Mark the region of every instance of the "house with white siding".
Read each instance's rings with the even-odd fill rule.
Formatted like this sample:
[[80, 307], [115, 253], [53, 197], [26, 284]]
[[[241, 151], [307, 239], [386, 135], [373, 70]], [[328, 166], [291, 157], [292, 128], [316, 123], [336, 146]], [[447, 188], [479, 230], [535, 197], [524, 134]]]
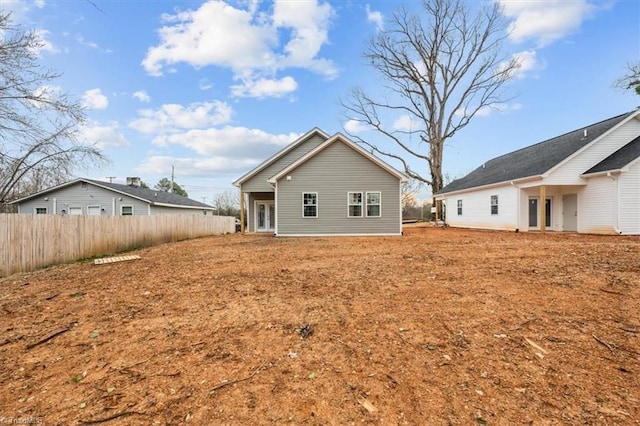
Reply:
[[119, 184], [83, 178], [79, 178], [44, 190], [19, 199], [10, 203], [18, 206], [18, 213], [39, 214], [99, 215], [119, 216], [173, 214], [197, 214], [202, 215], [213, 214], [214, 207], [176, 194], [142, 187], [140, 178], [127, 178], [127, 184]]
[[455, 227], [507, 230], [521, 232], [546, 230], [601, 234], [640, 235], [640, 109], [601, 121], [487, 161], [471, 173], [450, 183], [436, 194], [436, 199], [446, 204], [446, 224]]
[[401, 194], [402, 184], [408, 180], [406, 176], [359, 146], [340, 133], [330, 136], [319, 128], [314, 128], [233, 182], [241, 191], [241, 213], [247, 212], [247, 227], [249, 232], [264, 232], [282, 236], [374, 235], [402, 235]]

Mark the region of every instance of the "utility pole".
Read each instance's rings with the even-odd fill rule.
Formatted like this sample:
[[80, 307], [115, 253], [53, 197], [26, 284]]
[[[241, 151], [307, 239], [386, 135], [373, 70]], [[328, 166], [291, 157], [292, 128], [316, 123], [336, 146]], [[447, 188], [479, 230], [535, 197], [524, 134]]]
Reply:
[[110, 183], [112, 183], [114, 178], [116, 178], [116, 176], [108, 176], [105, 178], [109, 179]]
[[203, 203], [207, 204], [206, 203], [206, 198], [208, 197], [202, 197], [203, 201]]
[[172, 165], [171, 181], [171, 185], [170, 190], [169, 192], [173, 193], [174, 191], [174, 166]]

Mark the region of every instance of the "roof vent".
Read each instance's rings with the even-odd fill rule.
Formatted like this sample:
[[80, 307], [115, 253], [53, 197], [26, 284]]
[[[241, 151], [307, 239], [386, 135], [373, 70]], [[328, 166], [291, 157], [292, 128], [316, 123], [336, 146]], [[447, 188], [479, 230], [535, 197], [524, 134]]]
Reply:
[[127, 177], [126, 180], [126, 182], [128, 186], [141, 187], [141, 178], [139, 177]]
[[586, 129], [584, 129], [583, 137], [586, 138], [588, 133], [588, 130]]

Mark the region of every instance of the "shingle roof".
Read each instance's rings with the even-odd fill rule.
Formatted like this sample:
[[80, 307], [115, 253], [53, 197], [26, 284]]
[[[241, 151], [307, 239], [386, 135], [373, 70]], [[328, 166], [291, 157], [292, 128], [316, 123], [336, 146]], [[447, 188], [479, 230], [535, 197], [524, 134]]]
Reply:
[[156, 205], [168, 205], [177, 207], [215, 209], [211, 206], [173, 193], [138, 187], [83, 178], [79, 178], [54, 187], [46, 189], [22, 198], [12, 201], [11, 204], [17, 204], [37, 196], [57, 190], [80, 182], [84, 182], [104, 188], [108, 189], [143, 200]]
[[83, 178], [82, 180], [100, 186], [118, 191], [147, 201], [153, 204], [165, 204], [178, 206], [212, 208], [212, 206], [181, 196], [177, 194], [134, 186], [113, 183]]
[[606, 158], [602, 161], [591, 168], [584, 173], [585, 175], [595, 173], [621, 169], [632, 161], [640, 157], [640, 136], [639, 136]]
[[562, 135], [521, 149], [490, 160], [467, 175], [452, 182], [440, 190], [438, 194], [446, 193], [529, 177], [542, 175], [574, 153], [596, 139], [632, 114], [638, 113], [633, 111], [578, 129]]

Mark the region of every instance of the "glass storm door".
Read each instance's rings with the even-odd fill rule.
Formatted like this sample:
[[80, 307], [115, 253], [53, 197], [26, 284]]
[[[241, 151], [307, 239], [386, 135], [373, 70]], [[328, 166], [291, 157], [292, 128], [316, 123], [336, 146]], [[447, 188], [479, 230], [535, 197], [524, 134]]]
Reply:
[[[528, 210], [529, 228], [538, 229], [539, 227], [539, 211], [538, 206], [539, 198], [530, 198], [529, 201]], [[551, 228], [551, 199], [547, 198], [545, 201], [545, 228]]]
[[273, 201], [269, 201], [267, 202], [257, 202], [255, 216], [256, 214], [256, 231], [261, 232], [267, 232], [274, 231], [275, 227], [275, 206]]

